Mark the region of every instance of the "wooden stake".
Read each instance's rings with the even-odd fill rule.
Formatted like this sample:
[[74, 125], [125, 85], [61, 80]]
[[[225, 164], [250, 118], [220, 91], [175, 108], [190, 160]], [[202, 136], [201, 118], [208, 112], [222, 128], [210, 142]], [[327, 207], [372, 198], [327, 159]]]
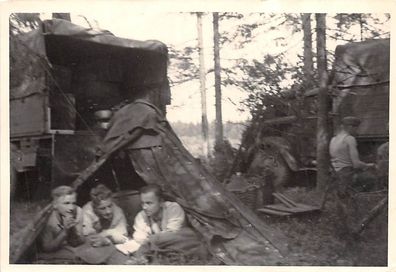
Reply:
[[370, 211], [366, 217], [361, 221], [358, 227], [355, 231], [352, 231], [356, 234], [359, 234], [376, 218], [380, 213], [387, 203], [388, 201], [388, 197], [385, 197], [385, 198], [378, 202], [378, 204], [372, 209]]

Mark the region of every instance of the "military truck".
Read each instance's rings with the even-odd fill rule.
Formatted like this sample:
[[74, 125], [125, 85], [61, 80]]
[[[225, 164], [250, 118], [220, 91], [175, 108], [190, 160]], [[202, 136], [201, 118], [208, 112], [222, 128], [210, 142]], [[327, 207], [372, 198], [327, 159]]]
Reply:
[[[359, 42], [353, 42], [338, 46], [335, 51], [335, 58], [329, 78], [329, 90], [330, 102], [329, 123], [332, 133], [336, 133], [342, 118], [346, 116], [358, 116], [362, 121], [357, 134], [358, 148], [362, 159], [368, 162], [375, 162], [375, 156], [377, 147], [389, 140], [388, 126], [389, 118], [389, 81], [390, 59], [390, 39], [376, 39]], [[300, 97], [296, 97], [296, 92], [285, 94], [277, 100], [272, 97], [270, 102], [277, 111], [272, 118], [258, 120], [254, 120], [251, 130], [247, 132], [246, 143], [242, 143], [246, 150], [242, 171], [254, 174], [259, 173], [266, 169], [270, 169], [274, 175], [275, 181], [275, 187], [281, 187], [287, 183], [308, 181], [311, 185], [315, 181], [316, 171], [315, 165], [316, 155], [316, 145], [317, 99], [318, 88], [304, 91]]]
[[[95, 149], [105, 131], [113, 111], [133, 97], [134, 90], [152, 84], [160, 84], [162, 91], [152, 95], [152, 101], [165, 113], [166, 105], [170, 103], [170, 92], [167, 77], [167, 66], [168, 58], [166, 45], [158, 41], [140, 41], [120, 38], [105, 30], [87, 29], [64, 20], [54, 19], [42, 22], [39, 28], [28, 33], [10, 37], [10, 127], [11, 157], [11, 190], [12, 196], [16, 189], [28, 191], [30, 197], [40, 197], [39, 192], [48, 194], [48, 189], [70, 182], [95, 159]], [[98, 174], [94, 179], [112, 180], [113, 184], [124, 177], [121, 171], [128, 171], [129, 167], [120, 162], [114, 166], [122, 169]]]

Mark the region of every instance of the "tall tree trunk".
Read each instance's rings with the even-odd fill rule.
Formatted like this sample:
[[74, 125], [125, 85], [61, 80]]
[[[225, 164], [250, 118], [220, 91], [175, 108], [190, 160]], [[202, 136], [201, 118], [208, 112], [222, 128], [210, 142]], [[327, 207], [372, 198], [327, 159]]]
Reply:
[[317, 188], [319, 192], [324, 192], [329, 179], [329, 167], [330, 165], [328, 148], [329, 142], [328, 113], [329, 109], [328, 108], [328, 75], [327, 70], [326, 47], [326, 14], [316, 14], [317, 50], [317, 65], [319, 77], [319, 88], [318, 101], [317, 136]]
[[360, 12], [359, 17], [360, 33], [360, 40], [362, 41], [365, 39], [363, 38], [364, 24], [362, 15]]
[[313, 87], [313, 80], [314, 82], [313, 73], [313, 58], [312, 41], [311, 18], [311, 14], [309, 13], [303, 13], [302, 16], [302, 22], [303, 36], [304, 46], [303, 53], [304, 61], [303, 59], [304, 64], [303, 68], [304, 74], [304, 87], [308, 89], [309, 88]]
[[213, 15], [213, 22], [214, 44], [214, 64], [215, 86], [215, 98], [216, 118], [215, 135], [215, 139], [217, 145], [223, 141], [223, 134], [222, 111], [222, 104], [221, 81], [221, 72], [220, 59], [219, 36], [219, 16], [216, 11]]
[[61, 19], [66, 20], [70, 22], [71, 22], [71, 18], [70, 13], [52, 13], [52, 18], [57, 19]]
[[[296, 100], [298, 108], [296, 115], [298, 122], [303, 125], [296, 128], [296, 133], [304, 133], [304, 131], [309, 130], [309, 125], [306, 121], [305, 117], [310, 114], [305, 106], [305, 98], [304, 93], [309, 90], [313, 88], [314, 76], [312, 40], [311, 17], [311, 13], [302, 13], [301, 16], [301, 21], [303, 32], [303, 82], [302, 87], [297, 90], [296, 95]], [[297, 152], [303, 154], [306, 147], [304, 142], [300, 142], [295, 147]]]
[[208, 123], [207, 117], [206, 94], [206, 74], [204, 58], [203, 40], [202, 21], [202, 13], [197, 13], [197, 23], [198, 39], [200, 71], [200, 79], [201, 99], [202, 121], [202, 133], [203, 145], [202, 145], [204, 157], [208, 158], [210, 148], [209, 144]]

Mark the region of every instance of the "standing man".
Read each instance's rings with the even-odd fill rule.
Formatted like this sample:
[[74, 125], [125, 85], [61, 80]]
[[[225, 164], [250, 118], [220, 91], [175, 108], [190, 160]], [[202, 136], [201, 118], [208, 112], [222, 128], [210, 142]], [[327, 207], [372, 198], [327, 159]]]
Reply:
[[47, 222], [40, 236], [41, 246], [44, 253], [40, 254], [40, 258], [49, 263], [70, 263], [77, 262], [78, 257], [76, 256], [75, 249], [78, 246], [84, 243], [84, 239], [82, 231], [83, 223], [83, 217], [81, 208], [76, 205], [76, 194], [73, 188], [66, 186], [60, 186], [52, 190], [51, 194], [53, 201], [53, 205], [54, 209]]
[[388, 188], [388, 182], [389, 162], [389, 142], [386, 142], [378, 147], [377, 152], [377, 175], [379, 179], [379, 187], [382, 188]]
[[331, 159], [331, 163], [336, 173], [337, 205], [341, 226], [343, 229], [344, 234], [352, 234], [352, 228], [348, 211], [351, 208], [356, 209], [356, 203], [353, 202], [352, 196], [353, 190], [351, 186], [353, 182], [355, 172], [357, 169], [361, 169], [365, 170], [376, 165], [372, 163], [366, 163], [360, 160], [355, 137], [357, 129], [361, 122], [358, 118], [351, 116], [347, 116], [342, 119], [341, 128], [337, 135], [331, 139], [329, 149]]

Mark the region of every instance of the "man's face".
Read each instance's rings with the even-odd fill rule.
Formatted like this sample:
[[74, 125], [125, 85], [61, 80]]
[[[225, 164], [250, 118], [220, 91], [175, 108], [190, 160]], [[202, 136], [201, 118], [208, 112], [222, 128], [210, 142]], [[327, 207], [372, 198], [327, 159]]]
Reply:
[[142, 207], [147, 216], [148, 216], [152, 217], [157, 215], [159, 212], [161, 208], [161, 205], [162, 201], [156, 196], [154, 192], [148, 192], [146, 193], [142, 193], [141, 196], [141, 201]]
[[67, 195], [58, 197], [55, 201], [55, 208], [58, 212], [64, 216], [74, 216], [76, 209], [76, 194], [70, 194], [72, 195]]
[[100, 201], [99, 205], [98, 205], [94, 208], [95, 212], [99, 218], [107, 220], [112, 220], [113, 216], [113, 204], [112, 199], [108, 199]]

